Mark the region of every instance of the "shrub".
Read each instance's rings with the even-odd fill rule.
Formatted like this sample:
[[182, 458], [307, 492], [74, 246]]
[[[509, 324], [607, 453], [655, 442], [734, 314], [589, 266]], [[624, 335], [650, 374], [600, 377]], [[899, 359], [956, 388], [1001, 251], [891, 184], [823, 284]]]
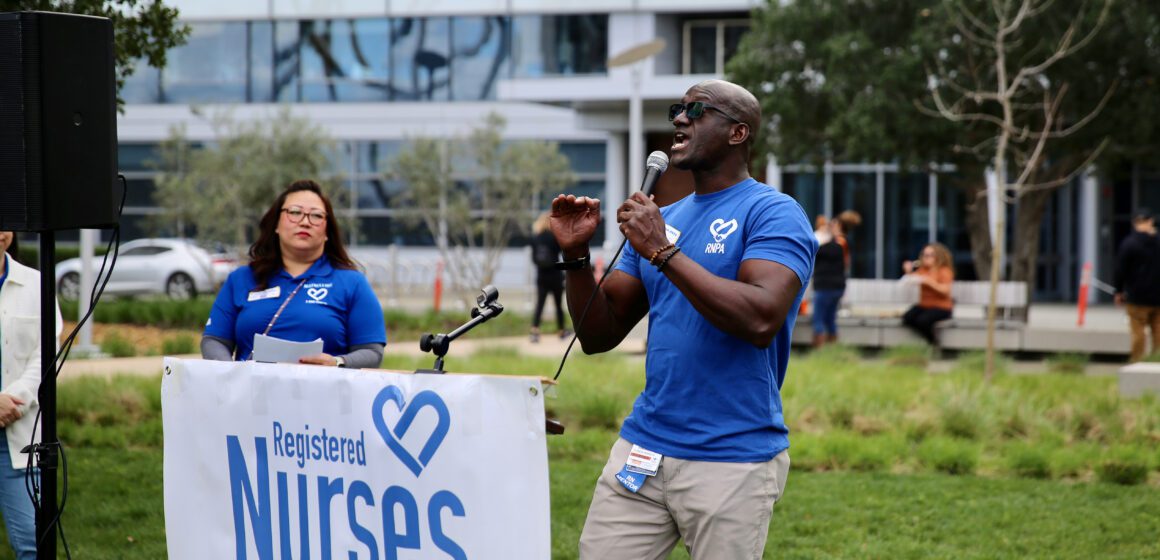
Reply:
[[926, 408], [921, 408], [908, 411], [904, 416], [903, 425], [903, 429], [907, 440], [913, 442], [920, 442], [935, 434], [938, 429], [937, 412]]
[[984, 420], [983, 411], [986, 407], [976, 392], [967, 387], [957, 386], [951, 388], [939, 412], [941, 428], [945, 434], [955, 438], [972, 439], [978, 438], [983, 429]]
[[810, 358], [824, 360], [830, 362], [842, 364], [851, 364], [859, 362], [861, 358], [857, 349], [847, 345], [841, 344], [828, 344], [810, 351]]
[[621, 410], [623, 399], [618, 395], [605, 392], [593, 392], [579, 394], [577, 405], [581, 428], [599, 428], [614, 430], [619, 426]]
[[1083, 374], [1090, 359], [1089, 354], [1077, 353], [1059, 353], [1048, 357], [1046, 363], [1048, 371], [1053, 373], [1068, 374]]
[[1099, 459], [1099, 451], [1087, 443], [1058, 449], [1053, 453], [1050, 459], [1050, 467], [1052, 474], [1055, 478], [1077, 478], [1086, 474]]
[[795, 432], [790, 435], [791, 445], [790, 451], [791, 469], [810, 471], [826, 470], [829, 466], [826, 459], [826, 455], [822, 445], [823, 437], [816, 434]]
[[193, 336], [183, 333], [163, 340], [161, 350], [162, 354], [167, 356], [186, 354], [192, 354], [197, 352], [197, 348]]
[[976, 443], [942, 437], [934, 437], [923, 441], [918, 448], [918, 458], [923, 465], [938, 471], [954, 475], [972, 474], [977, 466], [979, 458], [979, 450]]
[[1051, 452], [1043, 446], [1024, 443], [1017, 443], [1008, 447], [1005, 454], [1007, 469], [1014, 475], [1025, 478], [1045, 479], [1051, 476]]
[[105, 335], [100, 343], [100, 347], [102, 352], [110, 356], [119, 358], [124, 357], [131, 357], [136, 355], [136, 350], [133, 344], [118, 331], [114, 330], [109, 330]]
[[923, 344], [908, 344], [891, 347], [884, 352], [883, 357], [886, 363], [892, 366], [925, 368], [929, 363], [931, 356], [931, 350], [930, 346]]
[[1135, 485], [1143, 483], [1146, 479], [1149, 468], [1148, 459], [1145, 454], [1135, 448], [1121, 447], [1108, 452], [1099, 463], [1096, 470], [1099, 479], [1104, 482], [1114, 483], [1124, 485]]
[[[981, 351], [970, 351], [960, 354], [956, 360], [953, 371], [977, 374], [982, 374], [985, 370], [985, 352]], [[1009, 359], [1001, 353], [996, 352], [995, 357], [995, 372], [999, 374], [1008, 373], [1010, 364]]]

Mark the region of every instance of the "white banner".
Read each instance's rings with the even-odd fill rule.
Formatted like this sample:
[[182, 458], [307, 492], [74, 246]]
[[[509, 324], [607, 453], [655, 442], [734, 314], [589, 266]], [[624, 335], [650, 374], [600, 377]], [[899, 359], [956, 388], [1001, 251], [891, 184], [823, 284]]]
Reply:
[[550, 507], [542, 389], [535, 378], [467, 375], [420, 375], [287, 364], [238, 363], [166, 358], [162, 385], [165, 519], [170, 559], [385, 559], [545, 559], [550, 557]]

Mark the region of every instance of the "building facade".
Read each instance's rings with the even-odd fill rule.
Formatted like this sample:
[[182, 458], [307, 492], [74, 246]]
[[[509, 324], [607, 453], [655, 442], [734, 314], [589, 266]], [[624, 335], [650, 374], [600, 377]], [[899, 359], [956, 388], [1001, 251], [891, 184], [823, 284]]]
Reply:
[[[153, 202], [156, 149], [175, 125], [183, 125], [190, 141], [206, 143], [214, 140], [207, 114], [227, 109], [235, 120], [268, 119], [284, 106], [322, 126], [335, 141], [329, 188], [348, 189], [353, 226], [350, 244], [366, 252], [391, 247], [430, 252], [431, 235], [398, 218], [407, 211], [397, 196], [408, 186], [385, 177], [391, 158], [414, 136], [461, 137], [492, 111], [507, 119], [506, 138], [556, 140], [580, 180], [571, 191], [608, 200], [600, 242], [609, 257], [620, 239], [612, 211], [639, 182], [648, 150], [666, 149], [672, 140], [665, 110], [692, 84], [719, 76], [749, 25], [748, 13], [759, 0], [591, 0], [582, 3], [565, 0], [172, 0], [192, 32], [187, 44], [170, 51], [166, 67], [159, 71], [142, 64], [121, 92], [127, 106], [118, 121], [120, 165], [130, 184], [123, 225], [126, 240], [144, 236], [148, 217], [160, 211]], [[754, 171], [761, 178], [797, 198], [810, 216], [854, 208], [867, 220], [853, 238], [855, 277], [896, 277], [900, 261], [913, 257], [928, 239], [951, 245], [962, 273], [970, 271], [962, 195], [939, 183], [938, 174], [900, 170], [891, 164], [834, 164], [818, 169], [787, 165]], [[1036, 295], [1043, 300], [1074, 299], [1080, 262], [1095, 261], [1099, 277], [1110, 279], [1110, 255], [1133, 206], [1144, 202], [1160, 208], [1155, 192], [1160, 178], [1137, 172], [1114, 184], [1087, 177], [1060, 190], [1048, 211]], [[674, 200], [692, 188], [689, 177], [670, 170], [657, 190], [662, 201]], [[665, 47], [652, 56], [625, 63], [621, 54], [660, 41]], [[525, 271], [508, 271], [509, 282], [524, 281]], [[505, 265], [526, 262], [521, 253], [505, 260]]]

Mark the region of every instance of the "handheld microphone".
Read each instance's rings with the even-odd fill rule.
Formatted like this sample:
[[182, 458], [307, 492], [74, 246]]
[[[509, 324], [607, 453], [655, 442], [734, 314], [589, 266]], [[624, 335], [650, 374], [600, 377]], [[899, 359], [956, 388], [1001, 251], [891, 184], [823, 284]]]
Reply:
[[658, 180], [661, 174], [666, 171], [669, 163], [669, 157], [662, 151], [657, 150], [651, 153], [648, 157], [646, 163], [646, 172], [642, 183], [641, 190], [646, 196], [651, 196]]

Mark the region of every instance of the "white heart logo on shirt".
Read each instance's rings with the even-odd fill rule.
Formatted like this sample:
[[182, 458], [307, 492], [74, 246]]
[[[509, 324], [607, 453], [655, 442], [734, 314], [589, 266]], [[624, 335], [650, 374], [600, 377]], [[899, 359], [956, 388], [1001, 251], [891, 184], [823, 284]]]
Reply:
[[325, 298], [328, 294], [328, 290], [325, 288], [309, 288], [307, 291], [307, 295], [315, 301], [319, 301]]
[[710, 232], [713, 236], [716, 242], [720, 243], [736, 230], [738, 226], [736, 219], [732, 219], [727, 222], [720, 218], [713, 221], [710, 226]]

